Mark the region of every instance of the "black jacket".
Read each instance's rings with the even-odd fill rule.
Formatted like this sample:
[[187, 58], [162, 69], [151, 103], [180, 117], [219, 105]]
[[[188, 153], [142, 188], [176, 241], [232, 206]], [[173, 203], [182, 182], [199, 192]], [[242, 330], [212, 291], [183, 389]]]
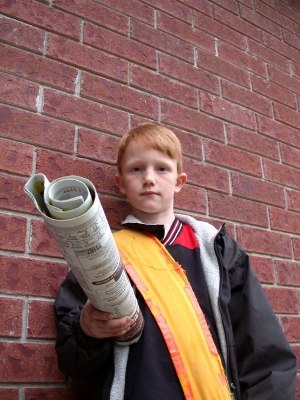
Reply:
[[[251, 268], [248, 256], [238, 243], [225, 233], [225, 226], [213, 236], [212, 243], [214, 254], [217, 258], [220, 277], [220, 288], [218, 297], [219, 309], [225, 336], [227, 352], [226, 371], [231, 388], [236, 400], [295, 400], [295, 390], [297, 365], [296, 358], [289, 345], [274, 313], [271, 308], [260, 283]], [[114, 371], [112, 352], [113, 343], [111, 339], [103, 339], [87, 338], [81, 330], [78, 324], [80, 313], [87, 299], [85, 295], [71, 271], [61, 286], [55, 302], [55, 309], [58, 327], [58, 332], [56, 348], [60, 370], [74, 378], [87, 379], [93, 379], [96, 385], [97, 400], [109, 400], [109, 393]], [[184, 216], [183, 221], [194, 225], [196, 231], [199, 222]], [[202, 241], [199, 246], [206, 246]]]

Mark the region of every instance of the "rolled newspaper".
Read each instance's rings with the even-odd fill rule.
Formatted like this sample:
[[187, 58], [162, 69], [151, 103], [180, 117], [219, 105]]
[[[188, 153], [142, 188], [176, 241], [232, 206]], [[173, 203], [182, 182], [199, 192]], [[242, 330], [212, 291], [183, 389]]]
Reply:
[[68, 176], [56, 179], [51, 184], [44, 174], [36, 174], [28, 180], [24, 188], [25, 193], [31, 198], [59, 247], [64, 257], [79, 283], [94, 307], [102, 311], [109, 312], [116, 318], [128, 316], [133, 319], [134, 323], [129, 332], [121, 337], [116, 338], [116, 343], [126, 345], [137, 342], [143, 330], [144, 320], [128, 277], [121, 261], [119, 253], [95, 188], [90, 180], [76, 176]]

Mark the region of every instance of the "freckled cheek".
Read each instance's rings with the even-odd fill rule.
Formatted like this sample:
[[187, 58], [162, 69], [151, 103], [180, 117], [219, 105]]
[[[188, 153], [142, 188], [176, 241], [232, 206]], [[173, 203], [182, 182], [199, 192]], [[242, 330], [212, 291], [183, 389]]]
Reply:
[[126, 189], [132, 192], [133, 191], [137, 190], [139, 186], [139, 180], [133, 178], [128, 180], [127, 180], [125, 184]]

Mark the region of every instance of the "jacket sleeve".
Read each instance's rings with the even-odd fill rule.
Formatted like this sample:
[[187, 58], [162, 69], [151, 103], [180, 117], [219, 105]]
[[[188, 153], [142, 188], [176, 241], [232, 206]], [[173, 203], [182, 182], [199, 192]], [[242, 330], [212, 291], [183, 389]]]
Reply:
[[224, 239], [223, 256], [224, 264], [228, 273], [224, 279], [225, 287], [227, 278], [229, 287], [228, 305], [237, 359], [237, 371], [241, 393], [241, 399], [246, 400], [295, 400], [295, 394], [297, 363], [296, 358], [269, 303], [258, 279], [251, 268], [248, 256], [236, 241], [225, 235]]
[[81, 329], [78, 322], [81, 311], [86, 302], [87, 298], [72, 272], [69, 272], [61, 286], [58, 293], [54, 304], [57, 327], [57, 337], [55, 349], [57, 353], [59, 369], [73, 378], [80, 379], [92, 379], [98, 375], [102, 368], [104, 369], [112, 350], [112, 343], [111, 339], [99, 339], [86, 336]]

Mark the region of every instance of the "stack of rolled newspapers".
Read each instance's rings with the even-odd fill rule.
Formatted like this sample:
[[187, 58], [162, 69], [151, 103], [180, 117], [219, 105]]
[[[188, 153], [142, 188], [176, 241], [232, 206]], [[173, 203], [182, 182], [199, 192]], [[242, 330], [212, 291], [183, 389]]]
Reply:
[[137, 341], [141, 335], [144, 323], [143, 317], [138, 305], [134, 292], [120, 258], [119, 253], [95, 188], [90, 180], [76, 176], [68, 176], [57, 179], [50, 183], [44, 174], [37, 174], [29, 179], [24, 188], [25, 193], [30, 197], [42, 217], [60, 249], [64, 258], [84, 291], [94, 307], [99, 310], [111, 313], [114, 318], [128, 316], [133, 319], [134, 323], [129, 332], [123, 336], [115, 339], [118, 344], [128, 345]]

